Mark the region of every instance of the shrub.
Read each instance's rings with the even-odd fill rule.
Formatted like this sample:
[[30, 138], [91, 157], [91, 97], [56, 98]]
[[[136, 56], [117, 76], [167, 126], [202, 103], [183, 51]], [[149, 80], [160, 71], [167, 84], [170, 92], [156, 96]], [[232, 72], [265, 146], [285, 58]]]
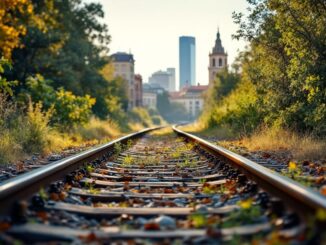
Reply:
[[261, 123], [262, 119], [262, 115], [256, 103], [257, 99], [257, 95], [254, 86], [248, 81], [241, 81], [234, 90], [224, 97], [219, 101], [215, 101], [215, 103], [210, 104], [210, 108], [206, 108], [206, 111], [199, 120], [207, 127], [211, 127], [222, 126], [227, 128], [231, 128], [233, 132], [239, 135], [247, 134], [253, 132]]
[[42, 103], [33, 104], [30, 102], [26, 112], [17, 108], [15, 104], [11, 102], [9, 102], [7, 96], [0, 94], [0, 163], [6, 163], [15, 161], [30, 153], [44, 153], [49, 145], [48, 136], [50, 133], [50, 129], [48, 125], [51, 114], [52, 111], [42, 112]]
[[130, 120], [133, 122], [140, 123], [145, 127], [148, 127], [152, 125], [152, 120], [148, 112], [145, 108], [137, 107], [135, 108], [133, 108], [128, 115]]
[[15, 140], [12, 136], [10, 130], [5, 130], [1, 127], [0, 136], [0, 164], [5, 164], [11, 162], [16, 161], [21, 157], [23, 156], [23, 152], [21, 147]]
[[61, 88], [56, 93], [56, 99], [54, 103], [54, 107], [55, 111], [53, 117], [54, 121], [61, 126], [66, 127], [74, 127], [81, 124], [84, 124], [89, 121], [91, 114], [91, 107], [95, 104], [95, 100], [88, 95], [83, 97], [72, 94], [72, 92], [66, 91]]
[[[42, 110], [42, 106], [41, 102], [34, 104], [30, 101], [28, 109], [25, 116], [21, 116], [17, 118], [17, 126], [13, 128], [13, 133], [17, 141], [20, 142], [24, 152], [29, 154], [32, 153], [43, 153], [47, 147], [49, 143], [47, 137], [50, 132], [49, 123], [53, 111], [51, 110], [44, 112]], [[24, 123], [24, 127], [19, 127], [19, 125], [23, 125]]]
[[[16, 141], [12, 133], [12, 129], [15, 124], [15, 120], [17, 117], [17, 110], [15, 104], [9, 101], [7, 95], [0, 93], [0, 164], [11, 162], [16, 160], [23, 155], [22, 147]], [[24, 125], [18, 125], [23, 129]]]
[[56, 91], [51, 85], [50, 87], [51, 81], [44, 79], [41, 75], [37, 75], [34, 77], [29, 77], [27, 80], [28, 92], [31, 97], [33, 101], [39, 102], [41, 101], [44, 106], [44, 110], [49, 110], [53, 108], [52, 116], [50, 121], [51, 123], [63, 128], [72, 128], [77, 126], [80, 124], [84, 124], [88, 122], [92, 113], [91, 108], [95, 103], [95, 99], [90, 97], [89, 95], [83, 96], [75, 96], [71, 91], [66, 91], [62, 88]]
[[98, 118], [92, 118], [87, 124], [77, 127], [74, 133], [81, 136], [82, 140], [97, 140], [110, 139], [116, 137], [120, 134], [118, 125], [112, 121], [106, 120], [107, 121], [96, 119]]
[[152, 119], [153, 124], [157, 125], [161, 125], [162, 121], [160, 117], [158, 116], [153, 116]]

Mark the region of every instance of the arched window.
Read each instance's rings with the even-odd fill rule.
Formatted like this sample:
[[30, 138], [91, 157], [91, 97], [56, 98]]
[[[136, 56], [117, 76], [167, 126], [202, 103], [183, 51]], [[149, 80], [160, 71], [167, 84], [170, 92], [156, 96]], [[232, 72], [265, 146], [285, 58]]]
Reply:
[[216, 66], [215, 59], [214, 57], [212, 60], [212, 66], [215, 67]]
[[219, 58], [219, 65], [221, 68], [222, 64], [222, 60], [223, 59]]

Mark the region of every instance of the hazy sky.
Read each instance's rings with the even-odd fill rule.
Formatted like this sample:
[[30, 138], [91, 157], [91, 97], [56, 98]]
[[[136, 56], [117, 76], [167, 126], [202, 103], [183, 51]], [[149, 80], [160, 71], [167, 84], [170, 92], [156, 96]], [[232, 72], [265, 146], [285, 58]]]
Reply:
[[242, 41], [232, 40], [231, 35], [237, 30], [237, 26], [233, 24], [232, 15], [233, 11], [240, 12], [245, 12], [247, 5], [246, 0], [84, 0], [88, 2], [99, 2], [104, 6], [105, 16], [105, 21], [108, 25], [112, 41], [110, 45], [110, 54], [119, 51], [131, 52], [134, 56], [135, 60], [135, 71], [143, 76], [144, 83], [148, 81], [148, 77], [154, 72], [158, 70], [164, 70], [168, 67], [176, 67], [176, 78], [177, 84], [179, 80], [178, 37], [184, 35], [189, 35], [196, 37], [196, 81], [202, 84], [207, 84], [208, 80], [208, 55], [214, 44], [218, 26], [221, 34], [222, 43], [229, 55], [229, 64], [232, 63], [238, 51], [243, 49], [246, 44]]

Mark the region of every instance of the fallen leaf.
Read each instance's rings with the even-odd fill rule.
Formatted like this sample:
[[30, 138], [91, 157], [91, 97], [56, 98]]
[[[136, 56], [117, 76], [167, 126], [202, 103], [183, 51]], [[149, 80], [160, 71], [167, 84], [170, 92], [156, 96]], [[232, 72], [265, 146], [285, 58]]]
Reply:
[[7, 230], [11, 227], [11, 224], [8, 222], [0, 222], [0, 231], [3, 232]]
[[50, 193], [50, 199], [54, 201], [59, 201], [60, 199], [58, 194], [56, 193]]
[[97, 240], [97, 238], [95, 234], [95, 233], [92, 232], [84, 236], [78, 236], [80, 239], [87, 243], [93, 242]]
[[36, 213], [37, 217], [41, 219], [43, 221], [47, 221], [48, 219], [48, 213], [44, 211], [40, 211]]
[[326, 185], [323, 185], [320, 190], [320, 193], [325, 196], [326, 196]]
[[159, 224], [155, 223], [148, 223], [144, 225], [144, 230], [151, 231], [161, 230], [160, 229], [160, 228]]

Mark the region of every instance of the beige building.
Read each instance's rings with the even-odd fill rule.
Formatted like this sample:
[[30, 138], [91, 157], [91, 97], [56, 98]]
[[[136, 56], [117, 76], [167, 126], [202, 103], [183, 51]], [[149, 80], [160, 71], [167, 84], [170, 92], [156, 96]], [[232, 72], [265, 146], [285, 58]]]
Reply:
[[167, 70], [165, 71], [160, 71], [162, 70], [153, 73], [149, 78], [149, 84], [154, 85], [158, 85], [164, 89], [165, 90], [171, 92], [176, 90], [175, 79], [175, 68], [167, 68]]
[[191, 86], [183, 88], [181, 91], [177, 92], [173, 92], [169, 93], [169, 98], [171, 103], [173, 102], [181, 104], [185, 107], [187, 113], [193, 118], [195, 118], [199, 116], [199, 115], [203, 109], [204, 103], [204, 92], [208, 89], [208, 85], [199, 85], [199, 84], [196, 86]]
[[212, 51], [209, 55], [209, 68], [208, 66], [209, 74], [209, 83], [211, 83], [215, 78], [217, 73], [218, 73], [224, 69], [227, 68], [227, 58], [228, 56], [223, 47], [222, 44], [219, 31], [218, 30], [216, 38], [215, 45], [212, 50]]
[[146, 92], [144, 91], [142, 95], [143, 105], [145, 107], [149, 109], [156, 109], [157, 105], [157, 94], [154, 92], [146, 91]]
[[111, 57], [114, 67], [114, 77], [121, 77], [127, 81], [128, 83], [128, 109], [132, 109], [136, 104], [136, 96], [135, 85], [134, 62], [135, 62], [132, 54], [122, 53], [124, 52], [120, 52], [113, 54]]

